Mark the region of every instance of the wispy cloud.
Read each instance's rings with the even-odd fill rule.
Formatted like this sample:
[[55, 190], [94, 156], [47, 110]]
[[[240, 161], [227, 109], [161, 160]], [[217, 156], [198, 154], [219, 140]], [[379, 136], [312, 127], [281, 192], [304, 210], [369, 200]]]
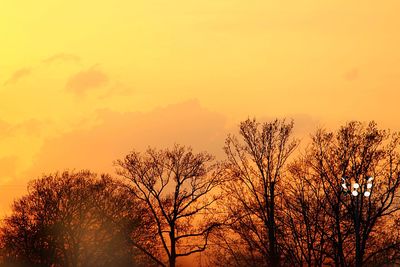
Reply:
[[147, 113], [129, 112], [121, 113], [106, 109], [96, 112], [99, 124], [89, 129], [78, 129], [55, 138], [46, 140], [37, 156], [32, 169], [28, 171], [28, 177], [33, 177], [41, 173], [68, 168], [73, 169], [87, 168], [97, 171], [112, 172], [114, 168], [112, 162], [123, 156], [133, 148], [140, 150], [146, 149], [148, 145], [159, 147], [167, 147], [177, 143], [193, 146], [197, 151], [208, 150], [217, 156], [221, 156], [223, 142], [226, 135], [225, 129], [226, 121], [225, 116], [210, 111], [202, 107], [198, 101], [193, 100], [155, 109]]
[[32, 71], [31, 68], [21, 68], [13, 73], [13, 74], [8, 80], [4, 82], [4, 86], [5, 85], [13, 84], [17, 82], [24, 77], [25, 77], [31, 74]]
[[103, 72], [99, 70], [94, 66], [88, 70], [82, 71], [77, 73], [69, 78], [66, 85], [66, 88], [76, 94], [81, 95], [85, 93], [89, 90], [103, 86], [107, 84], [109, 80], [108, 76]]
[[7, 156], [5, 157], [1, 157], [0, 160], [0, 178], [7, 177], [14, 177], [16, 173], [17, 169], [18, 158], [15, 156]]
[[[81, 59], [80, 58], [79, 56], [73, 54], [65, 53], [59, 53], [51, 56], [41, 61], [45, 64], [50, 64], [56, 62], [68, 62], [79, 63]], [[4, 82], [4, 86], [17, 83], [18, 81], [27, 76], [33, 73], [33, 69], [31, 68], [24, 67], [17, 70]]]
[[10, 124], [4, 121], [0, 120], [0, 137], [6, 133], [11, 126], [10, 125]]
[[4, 138], [18, 135], [20, 134], [28, 136], [38, 136], [42, 133], [42, 129], [46, 126], [47, 122], [40, 121], [36, 119], [31, 119], [15, 124], [11, 124], [0, 120], [0, 138]]
[[344, 74], [344, 79], [348, 81], [352, 81], [358, 78], [359, 74], [359, 70], [356, 68], [354, 68], [348, 71]]
[[128, 96], [134, 93], [134, 89], [132, 87], [128, 87], [123, 84], [119, 82], [117, 82], [112, 86], [110, 86], [108, 90], [102, 95], [99, 96], [99, 99], [104, 99], [113, 96], [117, 95], [122, 96]]
[[54, 62], [68, 62], [79, 63], [81, 59], [79, 56], [73, 54], [63, 53], [59, 53], [54, 55], [53, 55], [43, 60], [42, 62], [46, 64], [50, 64]]

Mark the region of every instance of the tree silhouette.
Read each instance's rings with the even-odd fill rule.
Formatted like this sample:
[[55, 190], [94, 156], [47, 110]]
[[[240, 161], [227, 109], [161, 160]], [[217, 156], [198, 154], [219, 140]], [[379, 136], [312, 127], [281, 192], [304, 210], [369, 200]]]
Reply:
[[[118, 161], [119, 173], [124, 177], [131, 194], [145, 205], [154, 222], [157, 226], [157, 240], [165, 255], [152, 255], [153, 259], [161, 266], [175, 266], [177, 258], [204, 251], [208, 244], [210, 232], [221, 224], [214, 220], [212, 213], [213, 206], [219, 195], [214, 191], [220, 183], [222, 178], [218, 165], [213, 163], [213, 157], [207, 153], [193, 153], [191, 148], [176, 145], [171, 149], [148, 149], [146, 153], [132, 152], [123, 159]], [[148, 254], [153, 254], [149, 250]]]
[[[293, 183], [298, 185], [288, 202], [286, 208], [297, 218], [290, 228], [291, 236], [297, 235], [294, 241], [301, 239], [305, 241], [300, 247], [310, 246], [309, 251], [313, 253], [308, 259], [306, 255], [301, 256], [311, 265], [315, 263], [324, 264], [333, 263], [337, 266], [361, 266], [365, 264], [378, 265], [383, 264], [382, 260], [393, 262], [399, 255], [400, 244], [399, 233], [388, 229], [398, 224], [400, 204], [399, 199], [399, 189], [400, 185], [399, 172], [400, 161], [399, 150], [400, 134], [396, 133], [391, 134], [387, 131], [378, 129], [374, 121], [366, 125], [359, 122], [351, 122], [340, 128], [336, 133], [319, 130], [312, 136], [312, 142], [306, 154], [292, 166]], [[348, 179], [358, 191], [353, 195], [348, 193], [342, 184]], [[307, 231], [300, 233], [295, 229], [305, 227]], [[310, 241], [309, 234], [315, 239]], [[371, 192], [364, 195], [365, 190]], [[293, 243], [292, 247], [300, 245]], [[324, 253], [327, 259], [323, 260]]]
[[132, 244], [131, 239], [142, 222], [140, 206], [131, 198], [107, 175], [102, 175], [99, 179], [95, 174], [87, 171], [79, 172], [66, 172], [47, 175], [30, 183], [28, 187], [28, 194], [13, 203], [12, 215], [6, 217], [2, 226], [0, 238], [2, 246], [1, 252], [4, 265], [9, 266], [13, 264], [20, 266], [138, 266], [140, 262], [146, 265], [147, 259]]
[[[293, 125], [278, 121], [261, 125], [254, 120], [248, 120], [240, 124], [241, 142], [235, 136], [229, 136], [226, 142], [227, 162], [225, 175], [229, 178], [223, 187], [225, 191], [224, 212], [228, 213], [228, 223], [214, 234], [212, 241], [216, 244], [211, 257], [213, 265], [261, 266], [354, 266], [391, 264], [400, 259], [400, 195], [399, 191], [400, 183], [399, 173], [400, 159], [399, 150], [400, 134], [383, 130], [379, 130], [374, 122], [365, 125], [359, 122], [351, 122], [332, 133], [321, 129], [312, 135], [312, 139], [305, 152], [285, 167], [285, 162], [296, 146], [297, 142], [289, 139]], [[350, 192], [343, 187], [343, 181], [347, 181], [346, 187], [356, 188], [358, 193]]]
[[240, 136], [228, 135], [225, 145], [226, 161], [219, 163], [207, 152], [194, 153], [191, 148], [177, 145], [169, 149], [149, 149], [143, 153], [134, 151], [116, 162], [119, 179], [86, 171], [55, 173], [29, 182], [27, 194], [14, 202], [11, 215], [4, 218], [0, 227], [0, 266], [176, 266], [178, 258], [206, 251], [210, 266], [382, 266], [399, 263], [400, 259], [400, 133], [379, 129], [375, 123], [349, 122], [333, 133], [321, 128], [311, 135], [311, 143], [292, 162], [287, 161], [297, 147], [298, 141], [292, 137], [293, 123], [280, 120], [262, 123], [249, 119], [240, 123]]
[[224, 241], [227, 253], [227, 260], [243, 266], [266, 266], [279, 266], [281, 253], [279, 247], [279, 225], [277, 225], [278, 210], [281, 192], [280, 188], [285, 169], [285, 163], [296, 147], [298, 141], [291, 139], [293, 122], [287, 123], [283, 120], [277, 120], [260, 124], [253, 118], [240, 123], [240, 141], [234, 136], [230, 135], [226, 140], [225, 150], [227, 157], [226, 174], [229, 179], [224, 188], [226, 199], [225, 205], [229, 218], [229, 229], [233, 232], [217, 238]]
[[282, 246], [283, 254], [285, 255], [283, 265], [288, 266], [324, 266], [326, 263], [326, 254], [329, 244], [327, 241], [327, 228], [330, 227], [324, 212], [324, 206], [327, 200], [324, 196], [321, 183], [313, 182], [308, 179], [309, 175], [304, 159], [298, 158], [294, 163], [290, 164], [286, 183], [283, 196], [283, 214], [284, 233], [282, 236]]

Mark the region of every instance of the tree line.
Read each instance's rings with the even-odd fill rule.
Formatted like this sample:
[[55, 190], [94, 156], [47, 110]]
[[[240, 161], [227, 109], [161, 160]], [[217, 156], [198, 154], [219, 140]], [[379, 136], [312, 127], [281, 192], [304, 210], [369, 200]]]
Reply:
[[12, 213], [4, 218], [0, 227], [0, 263], [5, 266], [177, 266], [180, 258], [189, 256], [196, 267], [197, 255], [203, 255], [202, 266], [388, 266], [400, 263], [400, 174], [399, 133], [379, 129], [376, 123], [349, 122], [333, 132], [321, 128], [311, 134], [310, 142], [300, 152], [299, 141], [293, 135], [294, 121], [279, 120], [259, 122], [255, 119], [247, 119], [239, 124], [239, 134], [228, 134], [224, 144], [225, 158], [219, 162], [209, 152], [194, 152], [192, 148], [179, 145], [162, 149], [150, 148], [143, 152], [133, 151], [115, 162], [116, 175], [98, 174], [85, 170], [59, 172], [45, 175], [30, 182], [27, 193], [12, 204]]

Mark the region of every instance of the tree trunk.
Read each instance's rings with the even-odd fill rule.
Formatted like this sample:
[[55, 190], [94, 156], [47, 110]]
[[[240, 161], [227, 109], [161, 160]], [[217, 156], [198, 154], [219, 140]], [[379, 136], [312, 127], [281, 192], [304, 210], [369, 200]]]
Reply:
[[358, 212], [359, 212], [359, 207], [358, 202], [359, 200], [357, 196], [356, 202], [355, 219], [354, 221], [355, 225], [355, 230], [356, 248], [356, 267], [361, 267], [362, 265], [361, 245], [360, 226], [360, 220]]
[[269, 215], [270, 213], [269, 222], [269, 246], [270, 262], [272, 267], [276, 267], [279, 266], [279, 256], [277, 251], [276, 236], [275, 216], [274, 212], [275, 204], [274, 199], [275, 201], [274, 189], [275, 183], [271, 181], [270, 186], [270, 199], [269, 204], [270, 204], [269, 208], [270, 210]]
[[343, 240], [341, 231], [340, 220], [340, 205], [338, 205], [334, 208], [335, 210], [335, 219], [337, 235], [338, 239], [337, 248], [338, 255], [336, 256], [339, 257], [335, 259], [335, 265], [343, 267], [346, 266], [345, 261], [343, 250]]
[[169, 266], [171, 267], [175, 267], [176, 263], [176, 257], [173, 257], [172, 254], [169, 262]]
[[169, 261], [169, 266], [171, 267], [175, 267], [176, 263], [176, 243], [175, 236], [174, 225], [171, 226], [170, 237], [171, 251]]

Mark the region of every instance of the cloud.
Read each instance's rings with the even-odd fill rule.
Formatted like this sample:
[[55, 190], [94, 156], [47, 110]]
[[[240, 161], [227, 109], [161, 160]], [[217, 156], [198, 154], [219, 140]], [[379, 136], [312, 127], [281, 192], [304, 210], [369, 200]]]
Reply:
[[14, 200], [18, 199], [27, 193], [27, 181], [23, 180], [12, 179], [0, 185], [1, 190], [0, 199], [0, 217], [2, 220], [5, 215], [9, 215], [11, 211], [11, 206]]
[[0, 188], [1, 192], [0, 197], [0, 218], [9, 213], [11, 209], [11, 205], [13, 200], [20, 197], [22, 194], [26, 193], [26, 189], [27, 181], [20, 178], [18, 178], [19, 158], [13, 154], [9, 156], [1, 157], [0, 160]]
[[103, 72], [95, 68], [95, 66], [87, 70], [79, 72], [69, 78], [66, 85], [66, 88], [79, 95], [81, 95], [85, 93], [89, 90], [103, 86], [107, 84], [109, 80], [108, 76]]
[[16, 173], [17, 168], [17, 164], [18, 158], [15, 156], [8, 156], [0, 158], [0, 180], [4, 177], [14, 177]]
[[4, 121], [0, 120], [0, 136], [1, 136], [7, 132], [10, 127], [10, 124]]
[[116, 95], [127, 96], [131, 95], [134, 91], [134, 89], [130, 87], [128, 87], [123, 84], [119, 82], [116, 82], [114, 85], [109, 87], [107, 91], [103, 94], [99, 96], [99, 99], [105, 99], [112, 96]]
[[3, 138], [18, 135], [16, 134], [21, 134], [29, 136], [37, 136], [41, 134], [43, 126], [45, 125], [45, 123], [36, 119], [31, 119], [15, 124], [10, 124], [6, 122], [2, 121], [0, 121], [0, 138]]
[[2, 157], [0, 159], [0, 188], [1, 192], [0, 197], [0, 219], [4, 215], [10, 212], [11, 204], [13, 200], [21, 196], [26, 190], [26, 182], [21, 181], [17, 177], [17, 172], [18, 168], [19, 158], [13, 155]]
[[5, 81], [4, 85], [6, 85], [13, 84], [17, 82], [24, 77], [25, 77], [31, 74], [32, 70], [29, 68], [22, 68], [14, 72], [12, 76], [6, 81]]
[[[97, 120], [97, 125], [90, 128], [80, 127], [55, 137], [44, 140], [42, 147], [33, 160], [31, 167], [24, 171], [22, 170], [6, 184], [12, 190], [18, 190], [18, 193], [1, 196], [2, 203], [0, 207], [5, 211], [14, 197], [19, 196], [25, 191], [27, 181], [39, 177], [44, 173], [66, 170], [90, 169], [97, 172], [105, 172], [114, 173], [115, 169], [112, 162], [122, 158], [133, 149], [143, 151], [149, 146], [161, 148], [169, 147], [176, 143], [191, 146], [197, 151], [207, 151], [215, 155], [219, 160], [224, 158], [223, 146], [228, 133], [238, 135], [238, 125], [239, 121], [228, 127], [226, 117], [219, 113], [213, 112], [205, 108], [196, 100], [191, 100], [158, 108], [148, 112], [143, 113], [137, 112], [130, 112], [122, 113], [107, 109], [97, 110], [88, 124]], [[317, 123], [314, 118], [307, 115], [295, 114], [287, 118], [294, 118], [296, 135], [305, 133], [314, 128]], [[35, 128], [35, 122], [26, 123], [26, 129]], [[259, 121], [272, 120], [272, 116], [271, 117], [257, 118]], [[13, 175], [12, 169], [4, 171], [9, 175]], [[7, 162], [12, 162], [9, 158]]]
[[[189, 101], [158, 108], [146, 113], [133, 112], [121, 113], [106, 109], [98, 110], [95, 115], [98, 125], [89, 129], [85, 128], [74, 130], [57, 137], [45, 140], [44, 144], [35, 159], [27, 177], [35, 177], [44, 172], [52, 172], [58, 170], [87, 168], [100, 172], [114, 172], [113, 161], [121, 158], [133, 149], [144, 151], [148, 146], [161, 148], [171, 146], [175, 143], [191, 146], [197, 151], [208, 151], [220, 159], [224, 158], [223, 146], [228, 133], [238, 135], [238, 122], [228, 126], [226, 117], [219, 113], [212, 112], [203, 107], [197, 100], [189, 100]], [[316, 129], [318, 121], [312, 117], [302, 114], [294, 114], [287, 117], [295, 119], [295, 136], [300, 138], [305, 137]], [[262, 118], [256, 118], [260, 121], [273, 120], [269, 116]]]
[[222, 149], [226, 135], [225, 122], [225, 117], [217, 113], [211, 112], [201, 106], [198, 101], [192, 100], [181, 103], [159, 108], [147, 113], [130, 112], [126, 113], [120, 113], [106, 109], [97, 111], [96, 116], [101, 123], [90, 129], [72, 131], [56, 138], [46, 140], [41, 150], [34, 161], [32, 169], [28, 171], [26, 177], [34, 178], [44, 172], [50, 172], [58, 170], [88, 168], [100, 172], [114, 172], [113, 161], [121, 158], [134, 148], [143, 151], [149, 146], [158, 147], [166, 147], [171, 146], [175, 143], [192, 146], [197, 152], [206, 150], [218, 156], [222, 156]]
[[[54, 55], [53, 55], [43, 60], [42, 62], [46, 64], [50, 64], [57, 61], [70, 62], [79, 63], [80, 59], [80, 57], [72, 54], [64, 53], [59, 53]], [[5, 86], [8, 85], [17, 83], [18, 81], [32, 73], [33, 69], [31, 68], [24, 67], [17, 70], [12, 74], [10, 78], [5, 81], [4, 84]]]
[[357, 79], [359, 75], [359, 70], [356, 68], [354, 68], [348, 71], [344, 74], [344, 79], [348, 81], [352, 81]]
[[[97, 172], [105, 172], [114, 173], [113, 161], [121, 158], [133, 149], [143, 151], [149, 146], [162, 148], [171, 146], [175, 143], [192, 146], [196, 152], [206, 150], [218, 156], [223, 155], [222, 146], [227, 133], [225, 128], [226, 120], [224, 116], [210, 111], [201, 106], [197, 100], [191, 100], [185, 102], [158, 108], [146, 113], [134, 112], [121, 113], [106, 109], [98, 110], [84, 126], [57, 136], [43, 140], [43, 144], [30, 163], [30, 167], [23, 167], [22, 158], [18, 159], [12, 156], [0, 158], [0, 189], [3, 188], [0, 195], [0, 216], [10, 211], [10, 205], [14, 199], [19, 197], [26, 192], [27, 181], [37, 178], [46, 173], [68, 169], [90, 169]], [[44, 122], [36, 122], [32, 120], [18, 125], [13, 125], [0, 121], [0, 131], [9, 136], [21, 131], [31, 133], [40, 130]], [[87, 125], [92, 125], [93, 121], [100, 122], [95, 126], [88, 129]]]
[[50, 64], [54, 62], [68, 62], [79, 63], [81, 59], [80, 58], [79, 56], [73, 54], [63, 53], [60, 53], [53, 55], [43, 60], [42, 62], [46, 64]]
[[8, 123], [3, 121], [0, 121], [0, 138], [5, 138], [3, 137], [8, 136], [11, 131], [9, 130], [12, 128], [11, 124]]

